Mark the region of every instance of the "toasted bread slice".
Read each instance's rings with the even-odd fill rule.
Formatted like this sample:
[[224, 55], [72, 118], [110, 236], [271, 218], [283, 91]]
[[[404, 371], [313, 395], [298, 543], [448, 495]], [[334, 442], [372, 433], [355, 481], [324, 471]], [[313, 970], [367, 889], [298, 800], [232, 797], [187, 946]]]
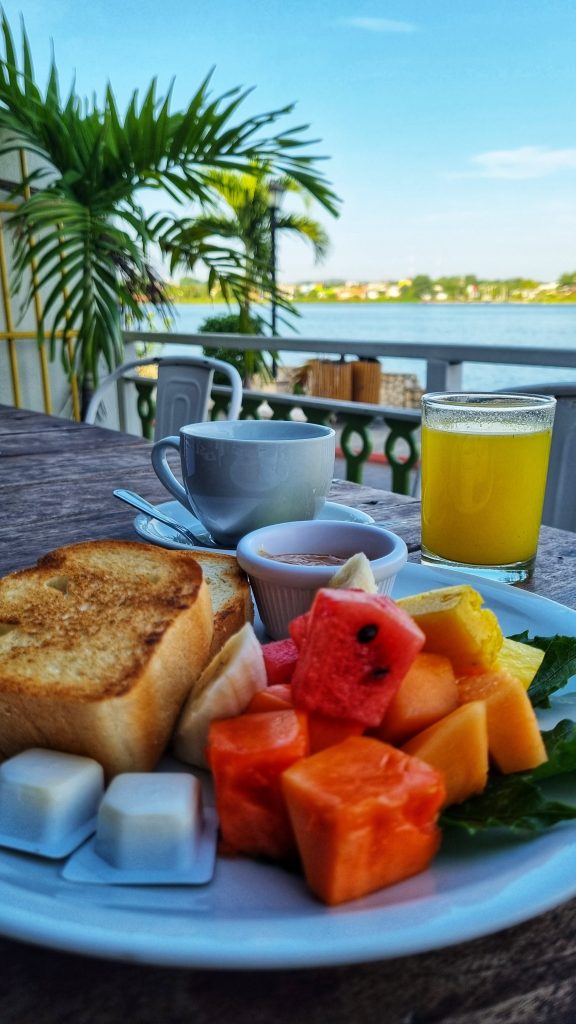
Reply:
[[35, 567], [14, 573], [0, 580], [0, 756], [7, 757], [29, 747], [45, 747], [93, 757], [102, 764], [108, 778], [122, 771], [146, 771], [154, 767], [166, 747], [184, 699], [211, 655], [213, 622], [209, 588], [193, 554], [136, 543], [110, 540], [89, 542], [58, 549], [42, 558]]
[[246, 622], [253, 622], [254, 614], [252, 597], [247, 577], [239, 565], [235, 556], [209, 550], [203, 551], [195, 550], [194, 555], [202, 569], [210, 591], [214, 620], [214, 631], [211, 655], [217, 653], [231, 636], [239, 631]]

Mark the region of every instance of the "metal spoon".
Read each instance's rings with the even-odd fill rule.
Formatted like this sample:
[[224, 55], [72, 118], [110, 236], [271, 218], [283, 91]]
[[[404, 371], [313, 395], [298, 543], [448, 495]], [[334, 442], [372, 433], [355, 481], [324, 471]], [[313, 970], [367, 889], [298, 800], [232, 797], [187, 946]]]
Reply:
[[170, 527], [186, 539], [188, 543], [201, 546], [215, 546], [209, 533], [196, 534], [189, 528], [174, 519], [134, 492], [121, 488], [113, 491], [114, 496], [140, 511]]

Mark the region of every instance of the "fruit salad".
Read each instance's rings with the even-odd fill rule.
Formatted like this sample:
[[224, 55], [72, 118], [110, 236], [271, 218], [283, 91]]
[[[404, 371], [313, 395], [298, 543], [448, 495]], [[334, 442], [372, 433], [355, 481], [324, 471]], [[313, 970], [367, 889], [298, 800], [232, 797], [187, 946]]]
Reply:
[[330, 906], [355, 899], [426, 869], [438, 851], [446, 828], [462, 827], [471, 833], [490, 826], [530, 832], [576, 816], [576, 807], [546, 800], [539, 778], [576, 769], [576, 723], [562, 722], [550, 734], [541, 733], [535, 710], [576, 671], [576, 639], [504, 637], [497, 618], [472, 586], [460, 584], [397, 600], [355, 588], [319, 590], [309, 611], [291, 622], [291, 638], [261, 645], [247, 626], [207, 669], [199, 695], [188, 709], [178, 749], [183, 760], [208, 765], [213, 775], [223, 848], [227, 853], [263, 858], [301, 869], [312, 894]]

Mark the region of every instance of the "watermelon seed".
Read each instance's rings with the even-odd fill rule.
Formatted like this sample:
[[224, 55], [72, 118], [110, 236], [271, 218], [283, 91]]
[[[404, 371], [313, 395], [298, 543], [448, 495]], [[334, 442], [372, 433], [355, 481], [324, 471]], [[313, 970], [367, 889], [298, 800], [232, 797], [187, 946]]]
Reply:
[[388, 674], [390, 670], [388, 667], [376, 667], [369, 670], [369, 672], [359, 681], [363, 684], [368, 686], [373, 684], [380, 679]]
[[375, 624], [369, 624], [362, 627], [357, 633], [357, 641], [362, 644], [368, 643], [375, 639], [378, 633], [378, 626]]

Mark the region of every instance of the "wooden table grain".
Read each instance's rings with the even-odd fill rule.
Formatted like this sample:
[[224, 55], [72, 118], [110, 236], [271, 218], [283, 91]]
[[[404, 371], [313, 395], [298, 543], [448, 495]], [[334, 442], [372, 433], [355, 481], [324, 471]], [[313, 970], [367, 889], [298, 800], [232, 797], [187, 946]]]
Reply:
[[[378, 962], [317, 969], [254, 971], [214, 971], [160, 967], [102, 960], [0, 938], [0, 1024], [165, 1024], [360, 1024], [572, 1024], [576, 1019], [576, 899], [550, 912], [497, 934], [438, 951]], [[150, 467], [150, 444], [135, 437], [0, 405], [0, 575], [25, 566], [55, 547], [82, 540], [110, 537], [138, 539], [132, 527], [133, 512], [114, 498], [111, 490], [118, 485], [136, 490], [152, 501], [166, 501], [166, 494]], [[576, 609], [576, 534], [543, 528], [534, 578], [521, 586]], [[419, 561], [419, 502], [390, 493], [334, 480], [330, 498], [364, 510], [405, 537], [412, 561]]]

